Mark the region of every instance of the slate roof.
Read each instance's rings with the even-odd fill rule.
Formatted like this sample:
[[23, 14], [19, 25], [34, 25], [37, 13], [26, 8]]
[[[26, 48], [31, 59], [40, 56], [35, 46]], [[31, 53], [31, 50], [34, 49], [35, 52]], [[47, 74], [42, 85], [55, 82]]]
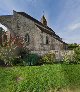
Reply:
[[60, 37], [56, 34], [55, 33], [51, 28], [42, 24], [41, 22], [34, 18], [24, 12], [16, 12], [19, 14], [35, 22], [33, 23], [36, 23], [36, 26], [44, 32], [45, 32], [49, 34], [54, 36], [54, 38], [65, 44], [66, 44], [66, 43], [62, 41]]

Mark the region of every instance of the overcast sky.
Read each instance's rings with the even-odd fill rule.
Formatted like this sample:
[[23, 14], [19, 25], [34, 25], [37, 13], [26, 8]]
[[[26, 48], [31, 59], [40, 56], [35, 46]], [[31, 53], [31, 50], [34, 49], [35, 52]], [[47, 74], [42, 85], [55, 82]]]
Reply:
[[13, 10], [26, 12], [27, 13], [33, 17], [39, 20], [40, 20], [42, 15], [43, 15], [43, 10], [44, 12], [44, 14], [47, 19], [48, 23], [48, 26], [52, 28], [55, 32], [57, 34], [62, 38], [63, 38], [64, 41], [68, 43], [80, 43], [80, 0], [0, 0], [0, 15], [7, 15], [12, 14]]

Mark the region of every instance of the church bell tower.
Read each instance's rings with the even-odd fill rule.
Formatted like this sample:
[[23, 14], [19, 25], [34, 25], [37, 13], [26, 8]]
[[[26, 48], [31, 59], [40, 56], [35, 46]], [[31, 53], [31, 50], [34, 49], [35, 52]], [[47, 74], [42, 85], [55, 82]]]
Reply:
[[45, 26], [47, 26], [47, 21], [44, 15], [43, 15], [41, 19], [41, 23]]

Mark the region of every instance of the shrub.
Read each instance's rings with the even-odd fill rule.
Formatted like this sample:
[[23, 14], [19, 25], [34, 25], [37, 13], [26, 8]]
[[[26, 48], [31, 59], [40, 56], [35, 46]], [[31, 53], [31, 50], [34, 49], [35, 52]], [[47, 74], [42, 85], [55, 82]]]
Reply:
[[78, 65], [80, 62], [80, 47], [77, 47], [74, 51], [74, 60]]
[[65, 54], [64, 58], [63, 59], [63, 63], [67, 64], [74, 63], [74, 59], [73, 56], [75, 55], [71, 55]]
[[53, 53], [48, 53], [42, 56], [42, 61], [45, 63], [54, 63], [55, 61], [55, 54]]
[[15, 58], [11, 61], [13, 66], [18, 65], [23, 65], [23, 61], [22, 63], [21, 58]]
[[74, 64], [75, 63], [74, 60], [74, 51], [72, 51], [65, 53], [65, 54], [63, 58], [63, 63], [68, 64]]
[[28, 59], [27, 59], [29, 63], [29, 65], [34, 65], [38, 64], [39, 58], [40, 57], [36, 54], [29, 54], [28, 57]]
[[75, 50], [71, 52], [73, 53], [67, 54], [69, 53], [65, 54], [65, 55], [63, 59], [63, 62], [66, 64], [79, 64], [80, 62], [80, 47], [78, 47], [74, 49]]
[[3, 64], [8, 66], [19, 65], [34, 65], [38, 64], [39, 58], [40, 57], [36, 54], [30, 54], [28, 49], [24, 48], [20, 48], [20, 47], [13, 45], [15, 46], [12, 46], [0, 47], [0, 64], [3, 65]]
[[40, 57], [36, 54], [31, 54], [29, 50], [25, 48], [20, 48], [19, 53], [20, 58], [21, 56], [20, 61], [21, 65], [23, 62], [23, 65], [34, 65], [38, 64], [39, 59]]
[[27, 54], [28, 56], [30, 52], [27, 48], [19, 48], [19, 52], [18, 50], [19, 53], [18, 54], [21, 58], [22, 59], [26, 58]]
[[36, 54], [31, 54], [28, 52], [30, 51], [25, 48], [20, 48], [17, 46], [8, 46], [6, 47], [0, 47], [0, 64], [3, 65], [3, 64], [8, 66], [19, 65], [34, 65], [38, 64], [39, 56]]
[[39, 62], [40, 57], [36, 54], [29, 54], [31, 53], [28, 54], [23, 58], [21, 60], [23, 63], [23, 65], [37, 65]]
[[17, 47], [18, 46], [10, 46], [12, 47], [8, 46], [6, 47], [0, 47], [0, 57], [1, 63], [3, 61], [5, 65], [10, 66], [8, 65], [12, 66], [13, 64], [13, 62], [11, 62], [15, 59], [13, 58], [18, 58], [16, 51]]
[[0, 59], [0, 66], [5, 66], [5, 65], [4, 61]]

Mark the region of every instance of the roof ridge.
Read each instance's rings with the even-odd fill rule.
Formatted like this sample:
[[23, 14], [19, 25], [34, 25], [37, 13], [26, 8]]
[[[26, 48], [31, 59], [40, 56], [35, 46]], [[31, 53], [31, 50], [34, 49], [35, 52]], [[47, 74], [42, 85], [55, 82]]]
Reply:
[[44, 25], [38, 20], [28, 14], [24, 12], [17, 12], [17, 13], [29, 18], [35, 22], [48, 29], [54, 32], [50, 27]]

